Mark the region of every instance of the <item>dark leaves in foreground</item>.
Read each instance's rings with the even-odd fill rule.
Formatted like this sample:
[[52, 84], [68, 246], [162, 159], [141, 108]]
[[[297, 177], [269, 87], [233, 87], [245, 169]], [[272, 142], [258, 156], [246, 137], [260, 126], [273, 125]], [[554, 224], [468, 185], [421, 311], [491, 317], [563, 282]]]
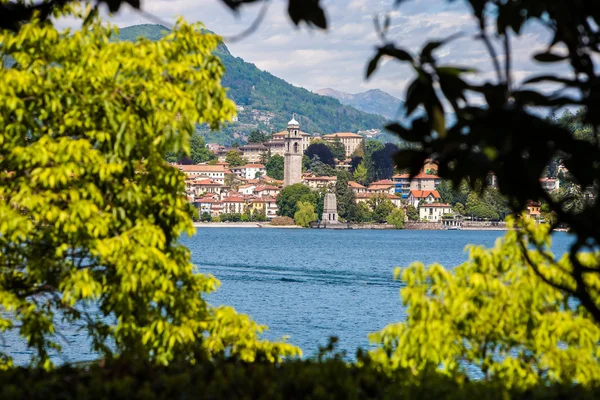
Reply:
[[[0, 4], [0, 29], [6, 29], [15, 31], [19, 29], [22, 24], [30, 20], [37, 11], [42, 20], [48, 19], [52, 14], [54, 10], [59, 9], [69, 3], [73, 2], [73, 0], [47, 0], [31, 3], [10, 1]], [[327, 22], [324, 10], [320, 4], [320, 0], [288, 0], [288, 13], [294, 24], [298, 25], [302, 22], [323, 29], [327, 29]], [[141, 5], [139, 0], [95, 0], [96, 5], [106, 4], [110, 12], [118, 12], [123, 4], [128, 4], [135, 9], [140, 9]], [[234, 11], [238, 11], [243, 5], [247, 4], [268, 1], [266, 0], [217, 0], [222, 2], [229, 8]]]
[[[401, 150], [396, 157], [397, 168], [409, 170], [412, 175], [419, 173], [425, 159], [432, 158], [439, 164], [439, 175], [457, 185], [466, 178], [474, 189], [484, 190], [490, 174], [496, 174], [499, 190], [507, 197], [514, 213], [522, 212], [530, 200], [542, 200], [558, 215], [555, 224], [566, 224], [578, 238], [571, 249], [572, 277], [577, 289], [571, 290], [556, 282], [556, 287], [573, 293], [587, 310], [600, 322], [600, 305], [590, 301], [589, 292], [595, 290], [586, 283], [585, 274], [600, 274], [600, 265], [582, 266], [575, 254], [600, 246], [600, 201], [589, 201], [580, 209], [567, 208], [562, 200], [556, 199], [544, 190], [540, 181], [549, 165], [558, 158], [568, 171], [568, 177], [593, 199], [597, 194], [600, 175], [600, 77], [592, 61], [600, 52], [600, 2], [581, 0], [562, 2], [539, 0], [524, 2], [511, 1], [469, 0], [480, 30], [476, 38], [484, 43], [494, 66], [497, 81], [478, 84], [467, 83], [464, 76], [472, 71], [466, 68], [438, 65], [434, 51], [449, 40], [437, 40], [426, 43], [418, 58], [407, 57], [408, 51], [388, 42], [377, 48], [367, 70], [367, 76], [371, 75], [384, 55], [410, 64], [417, 73], [406, 92], [406, 111], [409, 116], [418, 109], [426, 111], [408, 126], [393, 123], [386, 128], [405, 140], [417, 145], [417, 149]], [[570, 74], [550, 74], [528, 78], [521, 86], [515, 85], [512, 75], [511, 38], [520, 35], [522, 25], [534, 19], [554, 33], [546, 50], [533, 55], [534, 60], [544, 64], [570, 66]], [[584, 123], [589, 124], [594, 133], [594, 140], [578, 139], [570, 130], [547, 119], [546, 114], [567, 106], [574, 106], [582, 109]], [[457, 122], [450, 125], [446, 123], [442, 104], [449, 104]], [[494, 18], [496, 30], [492, 36], [498, 41], [492, 45], [489, 25], [483, 18]], [[542, 91], [538, 84], [560, 86], [555, 92]], [[498, 11], [485, 16], [483, 10], [488, 8]], [[497, 46], [505, 50], [502, 58], [497, 53]]]

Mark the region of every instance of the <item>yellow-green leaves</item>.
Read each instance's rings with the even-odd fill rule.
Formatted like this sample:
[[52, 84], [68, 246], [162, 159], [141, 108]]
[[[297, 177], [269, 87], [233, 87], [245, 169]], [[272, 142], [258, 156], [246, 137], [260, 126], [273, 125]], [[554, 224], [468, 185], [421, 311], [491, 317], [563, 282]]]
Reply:
[[[199, 274], [190, 263], [190, 252], [176, 241], [181, 235], [194, 232], [185, 195], [183, 174], [163, 161], [167, 152], [189, 151], [189, 137], [200, 122], [215, 127], [232, 116], [235, 110], [220, 82], [225, 68], [213, 53], [220, 38], [200, 31], [203, 26], [179, 21], [173, 31], [159, 41], [117, 42], [110, 39], [115, 30], [93, 17], [81, 31], [60, 31], [50, 24], [34, 20], [16, 32], [0, 31], [0, 58], [14, 61], [11, 67], [0, 69], [0, 192], [0, 333], [15, 328], [35, 352], [33, 363], [50, 368], [49, 349], [58, 347], [53, 338], [57, 315], [74, 323], [83, 323], [99, 355], [117, 355], [166, 364], [175, 358], [192, 361], [197, 354], [229, 353], [251, 360], [263, 353], [271, 362], [299, 351], [288, 344], [264, 342], [258, 336], [263, 329], [247, 317], [228, 310], [211, 308], [201, 296], [215, 290], [219, 283], [214, 277]], [[62, 13], [79, 17], [85, 14], [66, 7]], [[88, 314], [81, 305], [92, 303], [96, 314]], [[11, 360], [0, 354], [0, 364]]]
[[[403, 301], [408, 306], [406, 322], [390, 325], [370, 337], [380, 347], [370, 352], [373, 359], [390, 372], [398, 368], [410, 368], [415, 374], [436, 369], [460, 381], [466, 378], [468, 369], [485, 379], [499, 379], [507, 387], [528, 388], [540, 383], [552, 382], [589, 384], [600, 382], [600, 329], [589, 315], [576, 307], [576, 303], [566, 295], [543, 282], [530, 266], [522, 251], [521, 242], [529, 250], [527, 254], [541, 272], [552, 279], [569, 278], [565, 272], [571, 269], [567, 256], [557, 260], [548, 250], [550, 243], [549, 229], [545, 226], [536, 226], [525, 222], [520, 231], [511, 231], [491, 249], [475, 246], [469, 246], [469, 260], [451, 272], [436, 264], [426, 267], [420, 263], [396, 269], [395, 277], [407, 285], [400, 291]], [[581, 254], [581, 260], [594, 258], [596, 263], [600, 254]], [[541, 248], [533, 249], [534, 242]]]

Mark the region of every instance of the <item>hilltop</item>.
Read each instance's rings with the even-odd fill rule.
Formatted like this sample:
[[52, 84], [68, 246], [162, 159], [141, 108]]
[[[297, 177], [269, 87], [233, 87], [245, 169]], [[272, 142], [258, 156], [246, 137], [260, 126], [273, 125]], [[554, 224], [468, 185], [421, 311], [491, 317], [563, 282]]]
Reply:
[[[226, 144], [238, 139], [242, 139], [252, 130], [257, 128], [274, 132], [284, 130], [293, 112], [302, 125], [302, 130], [311, 133], [355, 132], [370, 129], [381, 129], [387, 119], [379, 115], [366, 113], [330, 97], [322, 96], [291, 84], [231, 54], [223, 43], [216, 51], [226, 67], [226, 73], [222, 81], [223, 85], [229, 89], [228, 95], [238, 104], [238, 121], [231, 124], [218, 133], [209, 134], [207, 130], [200, 130], [210, 136], [210, 141], [216, 141]], [[138, 37], [142, 36], [155, 41], [167, 33], [168, 29], [160, 25], [136, 25], [120, 29], [120, 40], [134, 40]]]

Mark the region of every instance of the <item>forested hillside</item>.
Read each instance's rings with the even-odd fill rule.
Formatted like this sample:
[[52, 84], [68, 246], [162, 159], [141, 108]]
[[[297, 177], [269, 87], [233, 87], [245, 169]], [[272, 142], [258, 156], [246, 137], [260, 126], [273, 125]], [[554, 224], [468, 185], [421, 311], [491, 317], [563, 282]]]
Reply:
[[[230, 89], [228, 94], [243, 110], [239, 110], [239, 122], [226, 127], [218, 139], [224, 142], [235, 135], [242, 137], [250, 131], [257, 128], [269, 131], [278, 131], [284, 129], [293, 112], [302, 125], [302, 130], [311, 133], [329, 133], [345, 131], [354, 132], [373, 128], [381, 129], [387, 119], [380, 116], [363, 112], [349, 106], [342, 105], [338, 100], [313, 93], [305, 89], [294, 86], [242, 59], [231, 55], [224, 44], [217, 50], [227, 70], [222, 84]], [[120, 29], [120, 38], [124, 40], [133, 40], [141, 35], [155, 41], [169, 30], [161, 25], [137, 25]]]

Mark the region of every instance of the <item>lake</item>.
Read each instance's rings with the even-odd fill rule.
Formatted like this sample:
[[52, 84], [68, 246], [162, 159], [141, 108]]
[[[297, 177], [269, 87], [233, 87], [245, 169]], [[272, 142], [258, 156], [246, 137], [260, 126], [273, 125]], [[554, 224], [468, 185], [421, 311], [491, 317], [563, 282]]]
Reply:
[[[266, 337], [273, 340], [288, 334], [290, 342], [301, 347], [306, 357], [316, 353], [319, 345], [325, 345], [329, 336], [339, 336], [339, 350], [346, 350], [349, 356], [353, 356], [357, 347], [368, 347], [368, 333], [379, 330], [390, 323], [405, 319], [405, 310], [399, 298], [400, 283], [393, 280], [393, 271], [396, 266], [407, 266], [416, 260], [428, 264], [437, 262], [446, 267], [456, 266], [468, 259], [464, 249], [469, 244], [492, 246], [496, 239], [504, 235], [504, 231], [445, 231], [381, 230], [255, 229], [250, 228], [218, 229], [198, 228], [195, 236], [183, 241], [191, 249], [193, 261], [202, 271], [211, 273], [220, 279], [222, 284], [218, 292], [209, 297], [210, 303], [232, 305], [239, 311], [251, 315], [256, 321], [269, 327]], [[555, 233], [553, 247], [556, 253], [566, 251], [572, 238], [565, 233]]]
[[[192, 250], [192, 260], [202, 272], [214, 274], [221, 282], [220, 290], [208, 298], [210, 303], [231, 305], [269, 327], [266, 337], [273, 340], [288, 334], [290, 342], [301, 347], [305, 356], [315, 355], [319, 345], [326, 345], [328, 337], [334, 335], [340, 337], [339, 350], [348, 350], [348, 356], [352, 357], [358, 347], [368, 347], [367, 333], [382, 329], [386, 324], [403, 320], [406, 312], [399, 299], [400, 284], [392, 279], [394, 266], [408, 266], [412, 261], [421, 261], [427, 264], [438, 262], [447, 267], [458, 265], [466, 260], [465, 246], [470, 243], [492, 246], [495, 240], [504, 235], [503, 231], [444, 231], [348, 230], [225, 228], [198, 228], [195, 236], [181, 239]], [[67, 325], [59, 325], [59, 330], [69, 341], [61, 357], [54, 357], [57, 363], [95, 359], [95, 354], [90, 352], [86, 334]], [[12, 334], [6, 336], [0, 346], [13, 357], [18, 364], [27, 363], [31, 354], [19, 336]], [[557, 254], [566, 251], [572, 238], [564, 233], [555, 233], [553, 249]]]

